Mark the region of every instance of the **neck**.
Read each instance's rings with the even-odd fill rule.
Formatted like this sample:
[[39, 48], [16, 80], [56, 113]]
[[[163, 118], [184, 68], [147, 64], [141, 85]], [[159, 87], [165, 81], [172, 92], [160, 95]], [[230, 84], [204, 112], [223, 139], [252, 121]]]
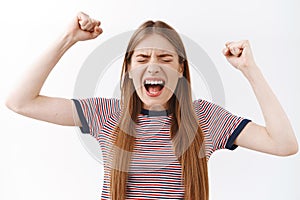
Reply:
[[164, 111], [168, 109], [166, 105], [162, 105], [158, 104], [152, 105], [150, 106], [143, 104], [142, 109], [143, 109], [151, 111]]
[[154, 110], [149, 110], [142, 108], [141, 113], [141, 114], [151, 116], [167, 116], [171, 113], [167, 110], [162, 110], [158, 111]]

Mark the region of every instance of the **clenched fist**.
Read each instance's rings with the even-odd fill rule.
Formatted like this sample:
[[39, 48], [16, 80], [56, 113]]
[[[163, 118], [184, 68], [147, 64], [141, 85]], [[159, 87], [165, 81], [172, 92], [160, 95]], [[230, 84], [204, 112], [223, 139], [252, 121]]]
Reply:
[[71, 38], [73, 42], [82, 41], [86, 40], [93, 39], [99, 36], [103, 31], [100, 26], [101, 22], [97, 20], [90, 18], [89, 15], [86, 14], [82, 12], [79, 12], [75, 18], [71, 22], [67, 31], [67, 33]]
[[228, 42], [224, 45], [227, 46], [223, 49], [223, 53], [226, 58], [231, 65], [240, 70], [243, 72], [247, 71], [248, 69], [256, 66], [252, 53], [249, 41], [245, 40], [241, 40], [243, 41], [232, 42]]

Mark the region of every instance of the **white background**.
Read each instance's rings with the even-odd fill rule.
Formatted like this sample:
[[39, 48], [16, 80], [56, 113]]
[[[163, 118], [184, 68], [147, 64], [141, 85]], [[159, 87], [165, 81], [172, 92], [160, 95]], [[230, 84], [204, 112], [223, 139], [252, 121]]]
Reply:
[[[300, 48], [300, 4], [297, 0], [278, 1], [261, 1], [257, 0], [245, 1], [234, 0], [222, 1], [158, 0], [146, 1], [137, 0], [127, 1], [77, 1], [73, 0], [63, 1], [54, 0], [42, 1], [26, 0], [28, 1], [13, 1], [1, 1], [0, 10], [1, 31], [0, 44], [1, 51], [0, 76], [0, 117], [1, 121], [0, 142], [0, 199], [6, 200], [29, 199], [71, 199], [76, 200], [100, 198], [102, 183], [102, 167], [82, 146], [75, 128], [55, 125], [23, 117], [7, 109], [4, 105], [5, 97], [24, 71], [64, 30], [67, 24], [78, 11], [83, 11], [102, 21], [104, 32], [98, 39], [79, 43], [69, 50], [49, 76], [42, 90], [44, 95], [72, 98], [75, 80], [79, 70], [86, 57], [100, 44], [114, 35], [137, 28], [142, 22], [149, 19], [165, 21], [196, 42], [206, 51], [215, 64], [222, 78], [226, 96], [226, 108], [235, 114], [247, 117], [258, 123], [263, 124], [263, 118], [251, 88], [242, 74], [229, 65], [220, 53], [226, 41], [246, 39], [250, 40], [256, 60], [272, 88], [288, 114], [298, 138], [300, 130], [299, 120], [300, 116], [299, 102], [300, 98], [298, 94], [300, 82], [298, 77], [300, 62], [299, 58]], [[300, 199], [300, 159], [299, 153], [289, 157], [278, 157], [240, 148], [233, 152], [225, 150], [216, 152], [209, 161], [210, 192], [212, 200], [243, 199], [248, 200], [256, 199], [261, 200]]]

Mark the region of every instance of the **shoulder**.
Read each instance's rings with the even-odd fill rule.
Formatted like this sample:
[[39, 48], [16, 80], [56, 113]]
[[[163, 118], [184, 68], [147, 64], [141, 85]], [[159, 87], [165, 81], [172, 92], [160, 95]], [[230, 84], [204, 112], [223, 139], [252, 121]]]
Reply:
[[91, 97], [93, 98], [88, 98], [88, 101], [92, 104], [105, 110], [109, 110], [114, 111], [120, 110], [121, 107], [120, 102], [121, 102], [120, 99], [116, 98], [112, 98], [98, 97]]
[[230, 112], [229, 112], [221, 106], [212, 102], [202, 99], [198, 99], [194, 101], [193, 100], [194, 111], [199, 120], [204, 121], [214, 121], [219, 119], [230, 115]]
[[111, 107], [117, 109], [115, 110], [120, 110], [121, 108], [121, 103], [120, 99], [116, 98], [101, 98], [100, 96], [100, 98], [102, 101], [104, 103], [108, 106], [106, 107]]
[[82, 112], [87, 115], [87, 117], [91, 116], [95, 116], [99, 115], [98, 119], [99, 118], [106, 118], [106, 116], [119, 112], [121, 110], [121, 106], [120, 99], [114, 98], [93, 97], [92, 97], [88, 97], [90, 98], [86, 98], [72, 99], [75, 103], [77, 111], [79, 112], [80, 110], [84, 111]]
[[215, 107], [219, 107], [217, 105], [209, 101], [202, 99], [197, 99], [193, 101], [193, 105], [195, 113], [196, 112], [205, 112], [205, 111]]

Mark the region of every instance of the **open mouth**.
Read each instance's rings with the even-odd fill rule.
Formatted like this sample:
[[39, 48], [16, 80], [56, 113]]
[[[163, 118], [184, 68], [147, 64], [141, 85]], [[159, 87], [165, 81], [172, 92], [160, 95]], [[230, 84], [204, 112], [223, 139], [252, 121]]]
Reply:
[[148, 95], [153, 96], [158, 96], [161, 92], [165, 85], [165, 81], [161, 79], [146, 79], [144, 82], [144, 86], [148, 94]]

